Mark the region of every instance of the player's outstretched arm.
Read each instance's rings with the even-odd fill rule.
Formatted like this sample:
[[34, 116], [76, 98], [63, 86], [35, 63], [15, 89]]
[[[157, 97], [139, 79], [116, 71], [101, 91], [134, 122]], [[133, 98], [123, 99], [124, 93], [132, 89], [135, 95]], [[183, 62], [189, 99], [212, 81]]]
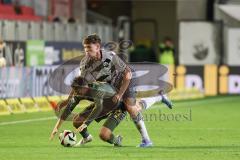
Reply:
[[132, 77], [132, 74], [130, 68], [127, 66], [124, 71], [124, 74], [122, 83], [118, 93], [113, 97], [113, 101], [116, 102], [118, 102], [122, 97], [129, 85], [130, 81]]
[[58, 131], [62, 124], [67, 118], [71, 113], [78, 103], [79, 103], [80, 99], [74, 98], [73, 95], [72, 93], [71, 95], [72, 91], [69, 96], [70, 97], [73, 99], [69, 100], [69, 99], [64, 102], [66, 103], [61, 103], [60, 105], [62, 105], [61, 108], [59, 107], [61, 106], [58, 106], [59, 109], [63, 108], [66, 104], [66, 107], [61, 115], [57, 115], [59, 116], [57, 123], [55, 125], [55, 127], [54, 127], [50, 136], [50, 140], [52, 140]]
[[59, 118], [56, 124], [55, 125], [55, 126], [52, 131], [49, 139], [52, 140], [53, 140], [54, 137], [57, 133], [63, 122], [64, 121], [60, 118]]

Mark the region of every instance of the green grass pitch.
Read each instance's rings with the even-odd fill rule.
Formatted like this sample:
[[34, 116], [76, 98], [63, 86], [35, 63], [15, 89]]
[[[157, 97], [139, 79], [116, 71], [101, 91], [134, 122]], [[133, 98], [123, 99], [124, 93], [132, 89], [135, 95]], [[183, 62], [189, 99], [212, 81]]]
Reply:
[[[135, 148], [140, 142], [140, 137], [132, 122], [128, 119], [123, 121], [115, 131], [115, 134], [120, 134], [124, 137], [123, 142], [124, 147], [115, 148], [108, 144], [101, 141], [98, 137], [98, 133], [102, 122], [99, 124], [94, 122], [88, 129], [95, 138], [92, 142], [80, 148], [66, 148], [61, 146], [57, 137], [51, 142], [49, 140], [50, 133], [57, 119], [52, 119], [54, 115], [53, 112], [28, 113], [15, 115], [4, 116], [0, 116], [0, 160], [46, 160], [96, 159], [144, 159], [156, 159], [161, 160], [165, 159], [178, 160], [207, 160], [228, 159], [235, 160], [240, 159], [240, 96], [230, 96], [224, 97], [219, 97], [209, 98], [198, 100], [174, 102], [174, 110], [170, 110], [161, 104], [157, 104], [151, 109], [144, 112], [144, 115], [149, 134], [154, 144], [153, 148]], [[66, 122], [61, 129], [73, 129], [71, 122]], [[78, 134], [78, 139], [81, 137]]]

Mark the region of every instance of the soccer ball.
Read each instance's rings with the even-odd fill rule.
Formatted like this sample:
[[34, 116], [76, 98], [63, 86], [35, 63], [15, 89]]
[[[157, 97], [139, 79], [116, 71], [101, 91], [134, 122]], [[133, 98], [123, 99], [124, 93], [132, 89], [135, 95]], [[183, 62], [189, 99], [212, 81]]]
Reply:
[[63, 145], [65, 147], [71, 147], [76, 144], [77, 140], [76, 134], [69, 130], [64, 130], [63, 132], [59, 134], [59, 138], [61, 145]]

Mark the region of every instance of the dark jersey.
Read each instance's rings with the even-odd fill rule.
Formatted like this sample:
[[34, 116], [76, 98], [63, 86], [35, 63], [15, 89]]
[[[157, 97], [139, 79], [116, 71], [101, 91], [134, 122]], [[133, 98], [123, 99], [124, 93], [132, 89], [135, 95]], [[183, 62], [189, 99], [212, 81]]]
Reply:
[[59, 113], [61, 118], [61, 119], [65, 120], [70, 118], [71, 120], [74, 115], [72, 112], [77, 105], [80, 101], [80, 100], [85, 99], [92, 100], [94, 103], [94, 105], [90, 105], [90, 108], [89, 108], [91, 111], [86, 118], [86, 123], [87, 125], [91, 123], [94, 120], [100, 118], [105, 115], [107, 115], [107, 113], [115, 109], [120, 104], [112, 102], [112, 99], [116, 92], [115, 91], [108, 83], [100, 82], [93, 82], [91, 85], [91, 87], [88, 87], [88, 91], [84, 94], [86, 95], [79, 95], [77, 94], [73, 96], [64, 109], [62, 113]]

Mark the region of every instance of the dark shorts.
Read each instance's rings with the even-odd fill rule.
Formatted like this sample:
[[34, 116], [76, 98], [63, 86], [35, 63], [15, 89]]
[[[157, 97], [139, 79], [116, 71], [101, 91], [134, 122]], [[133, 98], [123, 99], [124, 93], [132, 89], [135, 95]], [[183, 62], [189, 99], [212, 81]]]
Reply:
[[[117, 127], [120, 122], [124, 119], [127, 113], [125, 110], [124, 106], [125, 105], [121, 102], [122, 103], [117, 106], [113, 107], [114, 106], [105, 105], [103, 110], [98, 117], [98, 118], [95, 119], [96, 122], [99, 122], [104, 119], [107, 119], [105, 123], [102, 125], [108, 128], [112, 131]], [[74, 117], [74, 121], [75, 127], [79, 127], [85, 120], [90, 114], [95, 106], [94, 107], [94, 103], [84, 109], [84, 110]], [[106, 102], [109, 102], [105, 100], [104, 102], [108, 103]]]
[[114, 110], [107, 118], [107, 119], [103, 125], [105, 127], [111, 130], [111, 131], [115, 131], [114, 130], [126, 116], [127, 114], [127, 112], [119, 108], [119, 109]]
[[136, 80], [135, 78], [130, 80], [129, 85], [122, 98], [123, 98], [123, 101], [126, 101], [127, 99], [127, 103], [132, 106], [136, 104], [136, 95], [137, 93], [136, 88], [137, 82], [136, 84]]

